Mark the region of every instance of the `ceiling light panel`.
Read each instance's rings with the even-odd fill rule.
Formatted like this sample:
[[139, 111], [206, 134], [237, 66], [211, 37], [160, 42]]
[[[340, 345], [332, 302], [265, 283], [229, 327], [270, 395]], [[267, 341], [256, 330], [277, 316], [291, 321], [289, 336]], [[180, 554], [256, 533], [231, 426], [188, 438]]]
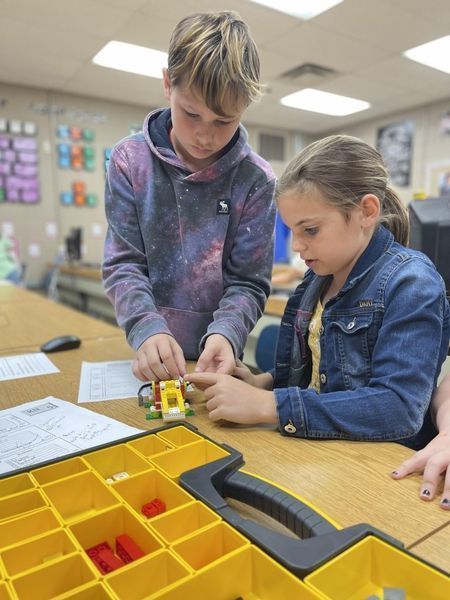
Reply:
[[94, 64], [101, 66], [128, 72], [135, 74], [162, 79], [162, 69], [167, 66], [167, 53], [145, 47], [118, 41], [110, 41], [104, 46], [92, 60]]

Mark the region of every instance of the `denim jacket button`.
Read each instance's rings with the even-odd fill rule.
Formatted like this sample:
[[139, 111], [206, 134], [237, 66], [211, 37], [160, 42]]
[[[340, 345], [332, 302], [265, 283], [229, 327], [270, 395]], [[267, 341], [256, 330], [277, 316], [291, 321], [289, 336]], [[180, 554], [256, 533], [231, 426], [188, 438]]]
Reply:
[[321, 373], [320, 376], [320, 382], [323, 384], [325, 384], [327, 380], [327, 377], [325, 373]]
[[296, 433], [297, 429], [296, 428], [292, 423], [288, 423], [288, 424], [284, 426], [284, 431], [287, 433]]
[[355, 320], [353, 320], [348, 323], [347, 328], [349, 330], [353, 329], [353, 328], [355, 325]]

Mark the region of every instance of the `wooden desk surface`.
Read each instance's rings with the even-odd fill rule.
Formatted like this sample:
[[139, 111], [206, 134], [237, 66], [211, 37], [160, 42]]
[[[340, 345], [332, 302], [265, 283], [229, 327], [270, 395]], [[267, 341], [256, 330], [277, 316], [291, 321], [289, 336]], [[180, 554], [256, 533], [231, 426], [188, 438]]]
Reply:
[[31, 291], [23, 287], [17, 286], [11, 284], [7, 284], [2, 282], [0, 285], [0, 306], [3, 304], [8, 304], [22, 302], [28, 302], [32, 301], [37, 302], [41, 301], [45, 302], [48, 300], [40, 294]]
[[[439, 540], [444, 536], [446, 549], [450, 544], [450, 527], [438, 530], [450, 522], [449, 513], [438, 508], [438, 502], [425, 503], [418, 498], [420, 476], [415, 476], [400, 482], [392, 480], [389, 476], [390, 471], [412, 452], [398, 444], [382, 443], [356, 443], [337, 441], [314, 441], [286, 438], [271, 428], [213, 424], [209, 419], [200, 392], [196, 392], [192, 401], [197, 416], [188, 419], [203, 433], [220, 443], [224, 442], [242, 452], [247, 470], [284, 486], [310, 502], [343, 526], [364, 522], [369, 523], [403, 542], [406, 546], [417, 545], [418, 553], [442, 568], [450, 571], [450, 558], [448, 550], [444, 552]], [[80, 349], [52, 354], [51, 359], [62, 372], [58, 374], [0, 382], [0, 409], [51, 395], [72, 402], [77, 402], [81, 361], [99, 361], [127, 359], [133, 355], [123, 336], [112, 339], [82, 341]], [[86, 404], [82, 406], [142, 429], [150, 429], [161, 426], [161, 421], [146, 421], [143, 408], [138, 407], [136, 398]], [[433, 532], [437, 532], [436, 544], [432, 543]]]
[[90, 279], [97, 281], [101, 281], [102, 277], [100, 268], [86, 266], [80, 265], [75, 265], [63, 264], [58, 267], [60, 272], [69, 275]]
[[288, 299], [288, 295], [270, 295], [267, 301], [264, 313], [269, 315], [280, 316], [280, 317], [284, 314], [284, 310]]
[[113, 337], [122, 335], [121, 330], [117, 327], [91, 317], [64, 306], [48, 300], [35, 294], [29, 293], [28, 300], [24, 297], [17, 301], [0, 303], [0, 349], [15, 349], [29, 346], [33, 347], [31, 351], [36, 351], [41, 344], [49, 339], [60, 335], [71, 334], [76, 335], [83, 339], [92, 339], [100, 337]]
[[411, 548], [411, 552], [445, 570], [446, 571], [450, 571], [449, 560], [448, 556], [450, 545], [450, 521], [430, 536], [419, 542]]

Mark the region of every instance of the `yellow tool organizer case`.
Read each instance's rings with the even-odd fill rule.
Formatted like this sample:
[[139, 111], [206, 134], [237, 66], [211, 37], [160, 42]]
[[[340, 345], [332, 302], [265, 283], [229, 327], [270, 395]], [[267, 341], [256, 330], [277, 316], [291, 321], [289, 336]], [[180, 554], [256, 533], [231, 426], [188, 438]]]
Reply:
[[[401, 543], [367, 524], [342, 528], [311, 505], [287, 490], [243, 470], [243, 456], [231, 447], [213, 441], [190, 424], [174, 422], [148, 432], [0, 477], [0, 600], [45, 600], [49, 598], [87, 600], [115, 599], [210, 600], [275, 600], [306, 599], [353, 600], [399, 598], [410, 600], [449, 600], [450, 582], [447, 574], [404, 549]], [[242, 502], [268, 515], [291, 531], [293, 536], [286, 535], [241, 515], [229, 505], [228, 498]]]

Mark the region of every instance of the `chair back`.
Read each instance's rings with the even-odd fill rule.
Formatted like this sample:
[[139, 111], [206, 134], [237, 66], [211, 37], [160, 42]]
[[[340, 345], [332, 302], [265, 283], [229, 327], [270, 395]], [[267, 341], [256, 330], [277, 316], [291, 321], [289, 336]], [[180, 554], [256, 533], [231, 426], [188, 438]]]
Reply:
[[275, 364], [275, 355], [278, 336], [281, 325], [271, 324], [263, 328], [258, 338], [255, 351], [255, 361], [258, 368], [264, 372], [274, 368]]

